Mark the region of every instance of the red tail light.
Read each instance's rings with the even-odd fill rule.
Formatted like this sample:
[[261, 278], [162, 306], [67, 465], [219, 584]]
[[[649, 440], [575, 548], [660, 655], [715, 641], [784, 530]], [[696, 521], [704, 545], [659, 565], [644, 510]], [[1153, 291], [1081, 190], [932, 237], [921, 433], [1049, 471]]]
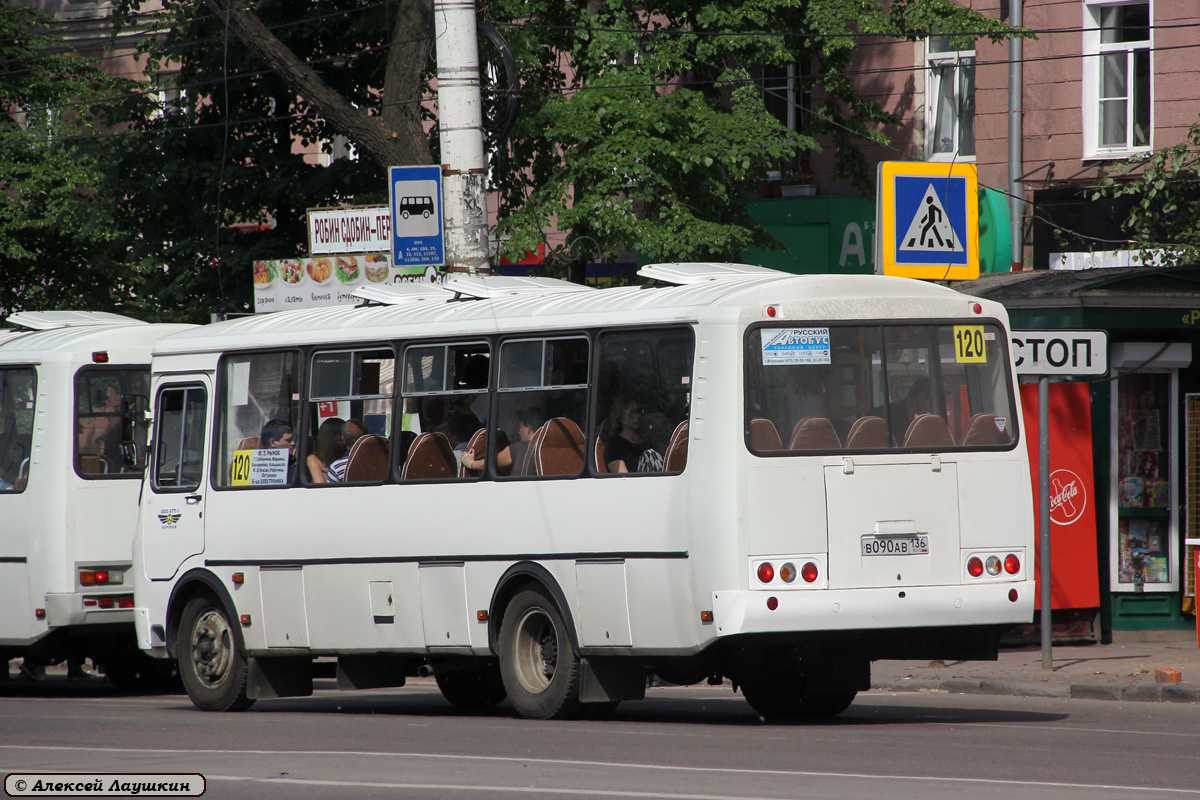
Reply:
[[1004, 561], [1004, 565], [1005, 571], [1009, 574], [1016, 574], [1020, 571], [1021, 567], [1020, 559], [1014, 554], [1009, 554]]
[[773, 565], [768, 562], [762, 562], [757, 569], [757, 576], [760, 582], [765, 584], [769, 583], [773, 580], [775, 573]]
[[967, 569], [969, 574], [973, 577], [979, 577], [984, 572], [984, 566], [982, 560], [977, 557], [971, 557], [967, 563]]
[[819, 573], [817, 565], [813, 562], [806, 562], [801, 569], [801, 576], [804, 581], [811, 584], [817, 580]]

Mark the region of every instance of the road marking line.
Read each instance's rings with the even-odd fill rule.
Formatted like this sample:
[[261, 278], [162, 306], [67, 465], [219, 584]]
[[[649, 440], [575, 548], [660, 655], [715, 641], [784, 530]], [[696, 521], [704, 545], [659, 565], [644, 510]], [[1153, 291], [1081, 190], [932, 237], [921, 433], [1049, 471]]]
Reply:
[[[1200, 797], [1200, 789], [1148, 787], [1110, 784], [936, 776], [880, 774], [794, 770], [683, 766], [580, 760], [401, 752], [364, 751], [292, 750], [158, 749], [137, 749], [138, 755], [230, 755], [370, 757], [473, 761], [499, 763], [532, 764], [565, 767], [591, 767], [718, 774], [852, 779], [1025, 787], [1102, 790], [1143, 793], [1159, 792]], [[21, 750], [110, 753], [130, 753], [127, 748], [26, 745], [0, 745], [0, 750]], [[230, 778], [232, 780], [300, 780], [280, 778]], [[700, 800], [708, 796], [660, 795], [646, 795], [675, 798], [694, 797]], [[513, 787], [511, 791], [535, 791], [528, 787]], [[583, 794], [606, 793], [601, 791], [573, 790]], [[433, 788], [456, 788], [449, 786], [433, 785]], [[738, 800], [759, 800], [755, 798], [741, 798]], [[502, 787], [490, 787], [496, 790], [507, 790]], [[357, 785], [352, 782], [338, 785]], [[400, 789], [405, 784], [394, 784]], [[489, 787], [474, 787], [483, 790]]]

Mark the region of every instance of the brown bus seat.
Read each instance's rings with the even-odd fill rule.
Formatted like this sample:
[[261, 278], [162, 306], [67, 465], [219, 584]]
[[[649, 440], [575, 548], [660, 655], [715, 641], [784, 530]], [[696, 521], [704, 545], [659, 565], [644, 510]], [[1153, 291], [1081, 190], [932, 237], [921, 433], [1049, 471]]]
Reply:
[[540, 429], [530, 446], [531, 464], [535, 474], [544, 476], [553, 475], [577, 475], [581, 473], [584, 465], [585, 440], [580, 428], [572, 419], [559, 417], [550, 420]]
[[774, 424], [769, 419], [761, 418], [752, 418], [750, 428], [750, 443], [753, 450], [760, 451], [775, 451], [783, 449], [782, 441]]
[[349, 453], [343, 480], [348, 483], [357, 482], [374, 482], [384, 480], [388, 475], [390, 451], [390, 441], [382, 435], [367, 434], [356, 440]]
[[788, 446], [788, 450], [839, 450], [843, 447], [831, 422], [826, 418], [810, 417], [801, 419], [794, 427]]
[[426, 432], [418, 435], [411, 445], [402, 473], [402, 480], [430, 480], [454, 478], [457, 474], [457, 464], [452, 448], [446, 435], [440, 432], [430, 433]]
[[910, 424], [906, 433], [903, 446], [907, 448], [938, 448], [953, 447], [955, 443], [946, 420], [940, 416], [932, 414], [923, 414], [916, 417]]

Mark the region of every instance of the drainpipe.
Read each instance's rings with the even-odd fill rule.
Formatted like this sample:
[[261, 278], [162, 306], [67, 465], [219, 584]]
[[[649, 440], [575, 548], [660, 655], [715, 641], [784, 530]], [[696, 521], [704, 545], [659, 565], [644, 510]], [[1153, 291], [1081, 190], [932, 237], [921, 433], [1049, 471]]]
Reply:
[[443, 202], [446, 269], [451, 273], [487, 274], [491, 272], [489, 247], [487, 201], [485, 192], [486, 162], [484, 153], [475, 0], [433, 0], [437, 66], [439, 133], [443, 180]]
[[[1008, 191], [1009, 195], [1012, 256], [1012, 271], [1020, 271], [1023, 267], [1023, 220], [1025, 200], [1020, 179], [1023, 174], [1022, 110], [1023, 81], [1022, 68], [1023, 40], [1015, 37], [1010, 40], [1009, 83], [1009, 106]], [[1023, 0], [1010, 0], [1010, 25], [1023, 26]]]

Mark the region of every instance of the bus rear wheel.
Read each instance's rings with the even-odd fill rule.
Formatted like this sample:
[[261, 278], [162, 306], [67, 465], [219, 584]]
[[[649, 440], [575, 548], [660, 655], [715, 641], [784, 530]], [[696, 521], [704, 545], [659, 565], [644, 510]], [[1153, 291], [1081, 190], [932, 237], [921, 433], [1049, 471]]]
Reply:
[[488, 708], [497, 705], [505, 699], [507, 695], [498, 664], [492, 661], [486, 664], [444, 671], [435, 668], [435, 678], [439, 689], [447, 701], [459, 708], [472, 709]]
[[552, 600], [539, 589], [528, 589], [518, 593], [507, 606], [500, 631], [499, 650], [501, 671], [503, 682], [513, 706], [522, 717], [538, 719], [562, 719], [578, 717], [580, 710], [580, 660], [570, 638], [564, 619]]
[[181, 678], [188, 695], [197, 708], [207, 711], [239, 711], [250, 707], [255, 701], [247, 696], [248, 668], [246, 658], [240, 649], [228, 614], [221, 604], [206, 596], [199, 596], [190, 600], [184, 608], [181, 618], [176, 650]]
[[820, 692], [805, 690], [803, 675], [777, 674], [769, 678], [750, 681], [742, 686], [742, 692], [749, 705], [765, 719], [772, 722], [785, 722], [806, 719], [826, 719], [834, 717], [846, 710], [856, 697], [858, 691], [851, 689]]

